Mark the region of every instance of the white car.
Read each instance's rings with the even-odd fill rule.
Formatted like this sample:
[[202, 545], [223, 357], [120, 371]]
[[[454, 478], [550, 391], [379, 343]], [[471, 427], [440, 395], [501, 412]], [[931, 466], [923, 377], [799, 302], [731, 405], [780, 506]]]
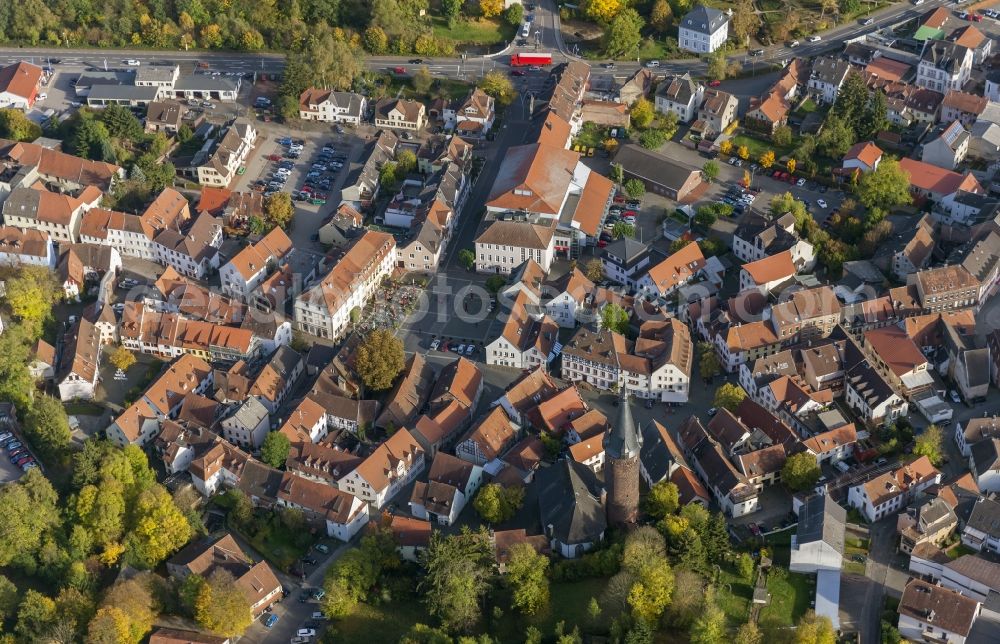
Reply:
[[142, 63], [138, 60], [134, 59], [129, 59], [125, 61], [124, 60], [125, 65], [130, 66], [140, 66], [141, 64]]
[[644, 65], [648, 68], [657, 68], [660, 66], [660, 62], [657, 60], [652, 60], [648, 62]]
[[800, 187], [804, 186], [806, 182], [805, 178], [800, 178], [796, 183], [797, 186]]
[[817, 35], [812, 35], [807, 38], [807, 41], [812, 43], [819, 42], [821, 41], [821, 37]]
[[861, 23], [863, 26], [867, 26], [873, 24], [874, 20], [873, 18], [867, 18], [863, 20], [862, 19]]
[[47, 93], [43, 92], [42, 92], [37, 95], [37, 100], [43, 101], [47, 99]]
[[438, 349], [440, 345], [440, 340], [436, 339], [434, 340], [433, 340], [430, 346], [430, 350], [434, 351], [438, 350]]
[[950, 390], [949, 392], [949, 396], [953, 403], [957, 404], [961, 402], [961, 399], [958, 393], [954, 390]]
[[315, 637], [316, 633], [315, 629], [304, 628], [300, 628], [296, 633], [298, 637]]
[[827, 207], [827, 203], [826, 201], [822, 199], [818, 199], [817, 201], [817, 205], [822, 209], [826, 209]]
[[799, 46], [800, 45], [800, 41], [798, 40], [794, 40], [789, 43], [789, 48], [794, 48]]

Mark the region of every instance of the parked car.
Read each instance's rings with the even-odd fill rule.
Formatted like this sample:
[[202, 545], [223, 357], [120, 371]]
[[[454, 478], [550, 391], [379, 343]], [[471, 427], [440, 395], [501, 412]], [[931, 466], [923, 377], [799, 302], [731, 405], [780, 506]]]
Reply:
[[430, 345], [430, 350], [434, 351], [438, 350], [438, 349], [440, 345], [440, 340], [438, 339], [434, 339]]
[[826, 203], [824, 199], [818, 199], [816, 203], [818, 207], [822, 209], [826, 209], [827, 207], [827, 201]]
[[954, 390], [950, 390], [948, 394], [953, 403], [957, 404], [961, 403], [961, 399], [958, 393]]
[[301, 628], [297, 630], [297, 636], [302, 637], [315, 637], [316, 633], [314, 629]]
[[466, 356], [472, 356], [476, 351], [476, 349], [475, 345], [471, 344], [466, 347], [465, 353]]
[[821, 40], [821, 36], [817, 35], [812, 35], [808, 37], [807, 36], [807, 41], [813, 43], [820, 42]]
[[717, 79], [710, 81], [708, 84], [709, 87], [718, 87], [721, 85], [721, 81]]
[[0, 443], [1, 443], [10, 439], [13, 438], [13, 434], [10, 432], [3, 432], [0, 436]]
[[861, 25], [866, 26], [873, 24], [874, 20], [875, 19], [868, 17], [870, 18], [866, 18], [861, 21]]
[[279, 616], [273, 613], [268, 613], [264, 619], [263, 624], [266, 628], [271, 629], [279, 620]]

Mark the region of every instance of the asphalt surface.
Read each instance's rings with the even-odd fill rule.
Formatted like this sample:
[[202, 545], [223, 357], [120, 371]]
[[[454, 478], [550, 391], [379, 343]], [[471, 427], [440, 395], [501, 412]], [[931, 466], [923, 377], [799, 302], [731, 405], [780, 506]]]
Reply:
[[[64, 48], [0, 47], [0, 63], [28, 60], [40, 64], [52, 59], [60, 59], [60, 64], [75, 67], [123, 67], [125, 59], [135, 59], [143, 64], [174, 63], [189, 71], [199, 63], [205, 63], [212, 69], [245, 72], [277, 73], [284, 69], [284, 54], [267, 52], [249, 53], [240, 52], [145, 50], [122, 49], [118, 50]], [[509, 45], [495, 53], [479, 56], [444, 58], [426, 58], [422, 60], [435, 75], [453, 78], [475, 78], [495, 68], [507, 69], [509, 56], [518, 51], [548, 51], [553, 53], [553, 63], [559, 63], [574, 59], [562, 38], [554, 0], [541, 0], [534, 12], [534, 29], [525, 47]], [[858, 20], [844, 23], [822, 34], [819, 42], [811, 43], [804, 41], [797, 47], [790, 48], [782, 44], [765, 48], [763, 56], [750, 58], [744, 50], [728, 57], [745, 65], [748, 69], [765, 64], [788, 61], [792, 56], [807, 57], [841, 49], [844, 41], [923, 14], [939, 6], [957, 6], [944, 0], [931, 0], [917, 7], [909, 3], [897, 3], [872, 14], [873, 24], [865, 26]], [[690, 71], [696, 74], [705, 72], [705, 63], [692, 59], [660, 61], [659, 72], [668, 73]], [[393, 69], [401, 66], [410, 71], [412, 56], [380, 56], [367, 58], [366, 63], [370, 69]], [[616, 75], [628, 76], [640, 67], [640, 62], [617, 61]], [[605, 62], [592, 60], [595, 65]]]

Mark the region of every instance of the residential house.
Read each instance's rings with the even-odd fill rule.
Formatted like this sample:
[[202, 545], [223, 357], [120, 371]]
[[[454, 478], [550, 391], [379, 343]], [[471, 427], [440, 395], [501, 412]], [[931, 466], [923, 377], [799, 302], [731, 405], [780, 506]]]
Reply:
[[185, 174], [204, 186], [216, 186], [227, 187], [234, 181], [240, 168], [244, 166], [255, 144], [258, 134], [253, 125], [245, 121], [237, 120], [222, 130], [218, 138], [207, 141], [204, 146], [193, 158]]
[[969, 516], [964, 525], [962, 536], [962, 543], [976, 551], [995, 554], [1000, 554], [1000, 502], [980, 496], [976, 501]]
[[971, 456], [971, 448], [979, 442], [992, 440], [994, 438], [1000, 438], [1000, 418], [995, 416], [978, 418], [969, 418], [964, 424], [960, 421], [956, 425], [953, 438], [962, 455], [967, 458]]
[[895, 392], [882, 375], [865, 360], [861, 360], [847, 370], [845, 376], [845, 402], [867, 423], [872, 426], [878, 426], [906, 415], [908, 408], [907, 402]]
[[77, 196], [50, 191], [42, 185], [37, 184], [31, 187], [16, 187], [7, 194], [2, 206], [3, 221], [6, 225], [28, 230], [37, 230], [46, 234], [56, 243], [80, 241], [80, 229], [84, 213], [98, 205], [102, 195], [98, 189], [94, 188], [85, 189]]
[[526, 292], [520, 291], [512, 302], [503, 327], [498, 337], [486, 344], [486, 363], [523, 369], [529, 369], [539, 366], [543, 367], [555, 357], [553, 351], [557, 344], [559, 325], [548, 315], [533, 315], [528, 312], [529, 298]]
[[22, 60], [0, 68], [0, 108], [9, 108], [16, 109], [26, 112], [33, 107], [39, 93], [42, 82], [43, 74], [42, 68]]
[[280, 227], [275, 227], [258, 241], [245, 246], [219, 269], [220, 284], [224, 292], [234, 297], [245, 299], [258, 289], [270, 272], [282, 264], [293, 250], [292, 241]]
[[605, 275], [610, 280], [622, 285], [631, 290], [636, 288], [639, 278], [644, 275], [651, 262], [650, 247], [630, 237], [626, 236], [607, 245], [604, 250], [601, 260]]
[[520, 427], [511, 420], [506, 411], [500, 406], [496, 406], [483, 416], [462, 440], [456, 445], [455, 452], [458, 457], [480, 466], [484, 465], [497, 459], [513, 445], [519, 435]]
[[35, 229], [27, 229], [23, 230], [12, 226], [0, 226], [0, 264], [14, 267], [24, 265], [29, 265], [45, 267], [51, 270], [55, 268], [57, 258], [54, 245], [48, 234]]
[[344, 182], [341, 192], [341, 203], [349, 205], [358, 212], [370, 207], [380, 192], [380, 168], [386, 162], [394, 159], [399, 140], [396, 134], [389, 130], [384, 130], [367, 146], [362, 156], [364, 161], [356, 166], [352, 166]]
[[884, 517], [897, 514], [901, 510], [919, 493], [931, 486], [941, 482], [941, 474], [930, 462], [926, 456], [921, 456], [910, 463], [865, 482], [854, 485], [849, 488], [847, 501], [849, 506], [858, 509], [871, 523]]
[[989, 101], [986, 97], [976, 94], [969, 93], [958, 90], [951, 90], [946, 92], [941, 103], [940, 119], [943, 124], [947, 124], [957, 121], [966, 128], [970, 128], [980, 117], [989, 105]]
[[815, 257], [812, 244], [800, 238], [796, 231], [794, 217], [789, 212], [775, 219], [754, 213], [749, 213], [742, 220], [735, 232], [732, 241], [732, 248], [736, 257], [745, 263], [758, 261], [786, 250], [791, 252], [792, 262], [801, 270], [809, 271], [815, 265]]
[[339, 338], [348, 328], [351, 311], [355, 309], [362, 310], [383, 281], [392, 271], [395, 266], [396, 246], [393, 236], [383, 232], [367, 231], [352, 244], [335, 262], [326, 275], [320, 281], [298, 296], [294, 304], [294, 318], [296, 328], [306, 333], [329, 339]]
[[303, 120], [312, 120], [324, 122], [341, 123], [358, 126], [366, 116], [367, 106], [367, 98], [361, 94], [320, 89], [310, 87], [303, 91], [299, 98], [299, 118]]
[[55, 381], [61, 401], [69, 401], [76, 399], [89, 400], [95, 398], [102, 347], [100, 331], [88, 320], [82, 317], [72, 325], [63, 338], [59, 368], [56, 370]]
[[357, 497], [327, 484], [318, 482], [292, 472], [284, 472], [276, 497], [278, 507], [301, 510], [308, 524], [321, 528], [326, 535], [348, 543], [369, 521], [369, 505]]
[[234, 585], [240, 589], [246, 597], [251, 619], [256, 619], [275, 603], [281, 600], [283, 589], [280, 582], [267, 562], [263, 561], [255, 563], [242, 550], [231, 534], [226, 533], [222, 538], [212, 541], [206, 539], [191, 543], [167, 561], [167, 571], [171, 577], [181, 581], [193, 574], [208, 579], [217, 571], [226, 571], [234, 578]]
[[990, 58], [993, 52], [993, 39], [987, 36], [974, 25], [970, 24], [959, 28], [954, 31], [948, 36], [948, 40], [953, 42], [958, 45], [973, 51], [973, 65], [982, 65], [986, 60]]
[[427, 483], [420, 481], [415, 483], [409, 503], [411, 515], [419, 519], [425, 519], [443, 525], [451, 525], [455, 522], [465, 506], [473, 497], [483, 481], [483, 468], [467, 461], [439, 451], [435, 456], [428, 473]]
[[704, 92], [704, 99], [697, 112], [697, 119], [692, 127], [706, 137], [713, 137], [727, 130], [737, 119], [739, 101], [735, 96], [717, 89], [708, 88]]
[[270, 418], [267, 408], [255, 397], [249, 397], [241, 403], [231, 415], [221, 421], [221, 434], [232, 444], [254, 450], [259, 449], [263, 444], [264, 440], [270, 429]]
[[917, 71], [916, 85], [922, 87], [943, 93], [953, 90], [962, 90], [970, 78], [974, 56], [972, 50], [952, 42], [937, 40], [928, 40], [924, 45]]
[[704, 183], [700, 169], [691, 168], [656, 152], [650, 151], [633, 144], [627, 144], [619, 147], [615, 157], [615, 163], [621, 165], [626, 179], [636, 178], [642, 181], [647, 191], [653, 192], [683, 203]]
[[964, 644], [976, 620], [980, 614], [982, 606], [977, 600], [965, 596], [958, 592], [918, 579], [912, 579], [907, 583], [898, 607], [899, 616], [898, 629], [901, 636], [909, 641], [932, 641], [950, 644]]
[[830, 56], [822, 56], [813, 60], [811, 69], [807, 84], [808, 89], [818, 102], [832, 105], [835, 101], [841, 87], [844, 83], [852, 69], [851, 65], [847, 61]]
[[865, 173], [874, 171], [877, 167], [883, 156], [883, 151], [871, 142], [860, 142], [851, 147], [847, 154], [844, 157], [842, 164], [843, 170], [855, 170]]
[[156, 133], [160, 132], [170, 136], [175, 135], [180, 128], [187, 110], [181, 103], [175, 100], [166, 99], [161, 101], [154, 101], [148, 105], [145, 123], [145, 132]]
[[728, 38], [728, 27], [731, 14], [701, 5], [697, 5], [682, 18], [678, 26], [678, 43], [681, 49], [699, 54], [707, 54], [715, 51], [723, 45]]
[[971, 137], [959, 121], [953, 121], [949, 126], [942, 125], [929, 135], [930, 137], [923, 145], [921, 158], [924, 163], [928, 163], [949, 170], [954, 170], [965, 158], [968, 153]]
[[399, 99], [387, 98], [376, 102], [374, 121], [376, 128], [387, 128], [403, 130], [418, 131], [424, 128], [427, 124], [427, 115], [426, 108], [423, 103], [412, 99]]
[[641, 67], [625, 80], [618, 90], [618, 101], [627, 105], [632, 105], [637, 99], [647, 97], [652, 89], [654, 78], [653, 70]]
[[425, 464], [424, 450], [406, 428], [400, 428], [382, 443], [357, 467], [338, 482], [338, 488], [346, 491], [373, 505], [377, 510], [382, 507], [423, 471]]
[[913, 554], [916, 548], [924, 544], [939, 546], [954, 532], [958, 524], [958, 519], [952, 507], [942, 497], [933, 497], [919, 500], [898, 515], [896, 530], [900, 537], [899, 549], [906, 554]]
[[704, 86], [693, 79], [690, 73], [683, 74], [685, 75], [668, 77], [658, 84], [655, 94], [655, 106], [657, 111], [665, 113], [675, 113], [681, 123], [690, 123], [696, 116], [704, 98]]
[[908, 276], [908, 282], [916, 286], [919, 301], [926, 311], [935, 312], [978, 307], [981, 287], [980, 281], [962, 265], [950, 265], [921, 271]]
[[166, 628], [161, 627], [156, 630], [150, 635], [149, 644], [230, 644], [230, 639], [225, 637], [221, 637], [195, 631]]
[[981, 492], [985, 494], [1000, 492], [1000, 439], [990, 438], [974, 443], [970, 449], [969, 468]]
[[896, 278], [905, 282], [909, 276], [925, 268], [931, 257], [936, 243], [935, 228], [934, 222], [929, 215], [925, 215], [905, 235], [905, 242], [901, 248], [895, 252], [893, 256], [892, 271]]
[[270, 414], [275, 414], [303, 373], [305, 364], [302, 356], [288, 346], [282, 345], [276, 349], [258, 375], [248, 393], [262, 403]]
[[686, 245], [649, 269], [637, 282], [638, 290], [666, 298], [682, 286], [694, 280], [706, 266], [706, 260], [698, 245], [693, 243]]
[[785, 250], [774, 255], [755, 261], [743, 264], [740, 274], [740, 292], [754, 289], [765, 295], [769, 294], [793, 279], [797, 272], [797, 268], [793, 260], [791, 250]]
[[547, 273], [555, 254], [554, 237], [554, 229], [524, 222], [499, 220], [494, 222], [475, 240], [476, 264], [477, 272], [504, 274], [509, 273], [526, 259], [534, 259]]
[[459, 136], [475, 139], [485, 137], [492, 127], [495, 119], [495, 102], [493, 98], [477, 87], [468, 95], [462, 103], [458, 105], [453, 114], [454, 128]]
[[39, 338], [32, 347], [29, 355], [30, 361], [28, 364], [29, 373], [34, 381], [38, 381], [42, 380], [46, 381], [50, 379], [54, 378], [56, 364], [55, 349], [52, 345]]
[[718, 329], [712, 340], [723, 367], [728, 373], [732, 373], [743, 364], [753, 362], [760, 358], [777, 353], [782, 343], [770, 324], [764, 321], [759, 321], [742, 324], [737, 324]]
[[593, 293], [594, 285], [583, 273], [579, 268], [575, 268], [559, 279], [547, 285], [553, 294], [551, 298], [544, 306], [546, 313], [563, 328], [575, 328], [578, 322], [578, 316], [582, 311], [587, 299]]
[[954, 207], [954, 202], [960, 191], [979, 194], [984, 194], [983, 189], [971, 172], [963, 174], [948, 170], [920, 161], [903, 157], [899, 162], [900, 168], [910, 176], [911, 188], [911, 194], [918, 200], [929, 200], [938, 206], [946, 213], [951, 211]]
[[434, 388], [435, 376], [434, 369], [422, 354], [414, 353], [408, 359], [400, 378], [386, 399], [385, 406], [374, 425], [379, 428], [397, 428], [410, 426], [426, 405]]

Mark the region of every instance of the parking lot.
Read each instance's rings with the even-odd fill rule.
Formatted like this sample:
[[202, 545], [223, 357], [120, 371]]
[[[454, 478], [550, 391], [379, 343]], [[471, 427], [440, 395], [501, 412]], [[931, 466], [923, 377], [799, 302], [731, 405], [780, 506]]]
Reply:
[[28, 469], [37, 467], [37, 463], [19, 434], [16, 427], [12, 423], [2, 422], [0, 426], [0, 450], [4, 453], [0, 457], [0, 482], [9, 482], [18, 480]]

